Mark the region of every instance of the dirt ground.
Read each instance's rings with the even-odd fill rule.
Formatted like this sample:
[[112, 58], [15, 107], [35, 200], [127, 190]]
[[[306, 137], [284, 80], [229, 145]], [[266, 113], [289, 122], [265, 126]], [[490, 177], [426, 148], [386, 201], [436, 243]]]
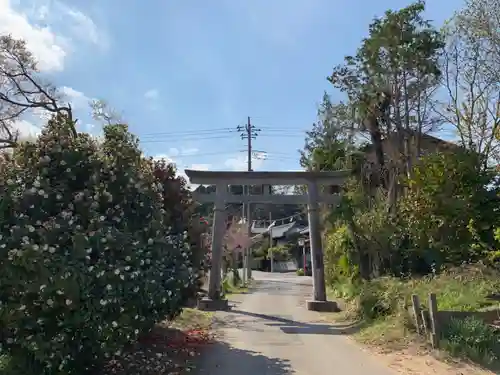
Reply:
[[385, 351], [375, 348], [366, 347], [365, 349], [370, 351], [398, 373], [408, 375], [495, 375], [495, 373], [485, 369], [481, 369], [476, 366], [456, 361], [447, 363], [444, 359], [438, 359], [428, 351], [425, 351], [420, 348], [408, 348], [403, 350], [393, 351]]

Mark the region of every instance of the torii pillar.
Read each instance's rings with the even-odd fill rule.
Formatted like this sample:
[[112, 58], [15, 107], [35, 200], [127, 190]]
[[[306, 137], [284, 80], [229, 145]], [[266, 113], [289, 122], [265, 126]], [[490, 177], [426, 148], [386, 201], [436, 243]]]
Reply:
[[221, 271], [223, 252], [223, 241], [225, 230], [226, 216], [224, 195], [225, 195], [228, 186], [220, 183], [216, 185], [216, 192], [214, 208], [214, 214], [212, 230], [211, 255], [211, 269], [209, 277], [209, 284], [208, 297], [200, 300], [197, 307], [202, 310], [212, 311], [213, 310], [224, 310], [228, 308], [228, 299], [222, 299], [221, 292]]
[[[240, 203], [307, 204], [308, 210], [313, 281], [313, 300], [306, 301], [307, 309], [317, 311], [339, 311], [336, 302], [327, 300], [326, 293], [323, 255], [319, 209], [319, 203], [337, 204], [340, 198], [339, 194], [319, 194], [318, 185], [329, 185], [340, 186], [350, 174], [350, 171], [323, 172], [289, 171], [244, 172], [224, 171], [203, 171], [185, 170], [191, 183], [216, 185], [216, 194], [196, 194], [196, 199], [200, 201], [215, 204], [212, 239], [212, 263], [208, 297], [199, 302], [199, 309], [212, 310], [227, 309], [228, 301], [221, 298], [221, 266], [223, 253], [222, 245], [225, 229], [225, 203]], [[307, 194], [295, 195], [273, 195], [269, 194], [240, 196], [229, 193], [227, 189], [228, 185], [307, 185]]]

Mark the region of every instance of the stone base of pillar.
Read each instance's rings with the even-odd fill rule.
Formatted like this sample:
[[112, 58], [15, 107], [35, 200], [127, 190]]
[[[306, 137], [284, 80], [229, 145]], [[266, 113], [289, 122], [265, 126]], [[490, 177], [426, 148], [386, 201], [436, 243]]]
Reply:
[[339, 309], [338, 304], [334, 301], [325, 301], [309, 300], [311, 301], [306, 301], [306, 305], [308, 310], [310, 311], [325, 312], [340, 312], [341, 310]]
[[203, 297], [205, 298], [200, 299], [197, 306], [199, 310], [206, 311], [225, 311], [229, 309], [228, 299], [212, 299], [207, 297]]

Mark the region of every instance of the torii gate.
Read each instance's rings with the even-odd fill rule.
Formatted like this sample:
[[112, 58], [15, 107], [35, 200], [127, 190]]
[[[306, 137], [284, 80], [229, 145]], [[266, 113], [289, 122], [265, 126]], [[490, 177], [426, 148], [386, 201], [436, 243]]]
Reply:
[[[209, 285], [208, 297], [200, 301], [199, 308], [209, 310], [227, 309], [228, 301], [221, 298], [221, 266], [223, 252], [222, 248], [225, 229], [226, 216], [225, 207], [226, 203], [261, 203], [284, 204], [307, 204], [311, 253], [313, 282], [313, 300], [306, 303], [308, 309], [316, 311], [338, 311], [337, 303], [327, 300], [325, 282], [320, 220], [318, 208], [320, 203], [337, 204], [340, 198], [339, 194], [320, 194], [319, 186], [341, 186], [349, 175], [351, 171], [319, 172], [293, 171], [253, 171], [249, 172], [231, 171], [208, 171], [184, 170], [192, 184], [211, 185], [216, 185], [216, 192], [211, 194], [195, 193], [193, 198], [203, 203], [215, 203], [212, 233], [212, 264]], [[299, 195], [271, 195], [265, 185], [296, 185], [307, 186], [307, 193]], [[264, 193], [260, 195], [233, 195], [228, 190], [228, 185], [264, 185]]]

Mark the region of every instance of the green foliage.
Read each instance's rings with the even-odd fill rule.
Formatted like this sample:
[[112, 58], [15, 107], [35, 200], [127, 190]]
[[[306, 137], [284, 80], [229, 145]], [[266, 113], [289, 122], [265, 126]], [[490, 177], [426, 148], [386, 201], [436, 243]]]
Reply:
[[116, 354], [159, 321], [180, 311], [182, 292], [193, 280], [189, 246], [182, 237], [176, 238], [169, 235], [171, 214], [165, 207], [161, 193], [162, 185], [154, 176], [152, 162], [142, 157], [136, 138], [129, 133], [125, 125], [109, 125], [104, 128], [104, 141], [100, 146], [85, 134], [73, 135], [73, 123], [63, 116], [58, 116], [50, 121], [36, 142], [28, 142], [19, 147], [1, 170], [0, 223], [0, 339], [1, 349], [10, 356], [12, 363], [40, 374], [94, 373], [96, 365]]
[[[364, 131], [365, 119], [371, 116], [380, 117], [381, 124], [386, 122], [382, 114], [377, 112], [381, 92], [392, 96], [394, 106], [403, 105], [403, 101], [418, 103], [425, 95], [426, 91], [436, 86], [441, 75], [438, 63], [439, 54], [443, 46], [443, 37], [423, 16], [425, 5], [423, 1], [417, 1], [404, 8], [396, 11], [388, 10], [383, 17], [375, 19], [369, 26], [369, 35], [362, 43], [354, 56], [345, 56], [344, 63], [335, 67], [331, 75], [328, 79], [334, 87], [346, 93], [360, 120], [361, 125], [358, 130]], [[415, 126], [415, 113], [406, 115], [407, 126]], [[386, 131], [392, 131], [387, 126]]]
[[323, 101], [318, 111], [318, 121], [313, 125], [313, 129], [307, 133], [304, 149], [301, 153], [301, 157], [300, 162], [301, 166], [309, 170], [339, 170], [345, 168], [346, 160], [346, 150], [349, 144], [350, 138], [345, 134], [348, 134], [347, 128], [350, 123], [349, 110], [347, 106], [343, 104], [333, 105], [330, 100], [329, 96], [325, 93], [323, 97]]
[[206, 230], [206, 226], [199, 221], [199, 217], [194, 214], [195, 210], [195, 206], [192, 200], [190, 191], [186, 188], [186, 182], [183, 178], [176, 175], [176, 169], [174, 165], [169, 163], [163, 159], [158, 160], [150, 160], [153, 164], [153, 174], [156, 180], [161, 186], [162, 201], [165, 218], [165, 223], [170, 224], [170, 233], [178, 235], [187, 235], [186, 242], [190, 244], [189, 262], [192, 266], [193, 272], [196, 272], [196, 280], [183, 290], [183, 301], [187, 302], [191, 298], [195, 297], [203, 283], [202, 279], [207, 270], [209, 250], [202, 242], [201, 237]]
[[396, 320], [402, 320], [411, 329], [413, 323], [408, 321], [408, 309], [412, 307], [411, 296], [416, 293], [425, 306], [429, 293], [437, 293], [438, 309], [456, 311], [475, 311], [487, 307], [495, 307], [495, 302], [488, 298], [500, 289], [500, 273], [482, 265], [472, 266], [468, 265], [444, 270], [441, 274], [423, 276], [425, 277], [416, 278], [382, 277], [368, 281], [338, 277], [335, 283], [331, 287], [335, 294], [346, 301], [354, 309], [353, 313], [358, 319], [373, 320], [390, 317]]
[[331, 233], [329, 233], [325, 242], [326, 245], [324, 251], [325, 275], [326, 282], [330, 285], [332, 285], [337, 282], [339, 278], [347, 277], [348, 278], [357, 273], [355, 261], [356, 260], [350, 236], [346, 225], [340, 225], [334, 229]]
[[267, 255], [268, 259], [274, 258], [272, 259], [276, 260], [281, 261], [289, 260], [291, 255], [289, 246], [278, 246], [274, 247], [268, 248], [268, 252]]
[[454, 153], [437, 153], [424, 157], [414, 169], [411, 177], [407, 182], [407, 193], [400, 205], [401, 224], [406, 230], [411, 246], [409, 250], [414, 260], [418, 259], [425, 260], [426, 265], [433, 263], [438, 267], [444, 263], [459, 264], [465, 261], [475, 261], [485, 258], [481, 247], [474, 246], [475, 241], [483, 244], [483, 249], [493, 246], [493, 228], [498, 225], [500, 204], [497, 197], [498, 191], [490, 186], [493, 176], [480, 168], [481, 162], [477, 155], [458, 151]]
[[487, 364], [491, 364], [499, 359], [500, 347], [500, 334], [492, 327], [481, 320], [473, 317], [470, 317], [462, 320], [453, 319], [443, 328], [442, 337], [442, 344], [445, 349], [455, 356], [463, 356], [480, 363]]
[[305, 276], [305, 272], [304, 269], [300, 268], [296, 271], [297, 276]]

